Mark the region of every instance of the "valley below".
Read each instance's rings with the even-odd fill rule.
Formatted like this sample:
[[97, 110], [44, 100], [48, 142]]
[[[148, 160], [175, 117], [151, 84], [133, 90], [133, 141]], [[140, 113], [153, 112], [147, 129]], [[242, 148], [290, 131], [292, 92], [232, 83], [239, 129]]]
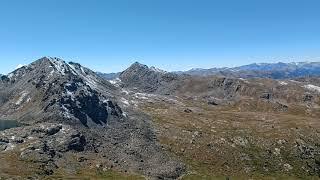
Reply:
[[158, 128], [159, 138], [161, 143], [166, 145], [167, 149], [176, 156], [181, 157], [191, 170], [185, 177], [187, 179], [204, 179], [212, 177], [234, 177], [235, 179], [252, 177], [258, 179], [268, 179], [273, 177], [280, 178], [300, 178], [312, 176], [317, 177], [317, 173], [319, 165], [319, 123], [318, 117], [309, 117], [293, 115], [288, 115], [284, 113], [241, 112], [227, 108], [219, 108], [201, 104], [195, 105], [194, 101], [184, 101], [185, 107], [171, 105], [166, 105], [160, 102], [143, 106], [144, 111], [152, 116], [154, 121]]

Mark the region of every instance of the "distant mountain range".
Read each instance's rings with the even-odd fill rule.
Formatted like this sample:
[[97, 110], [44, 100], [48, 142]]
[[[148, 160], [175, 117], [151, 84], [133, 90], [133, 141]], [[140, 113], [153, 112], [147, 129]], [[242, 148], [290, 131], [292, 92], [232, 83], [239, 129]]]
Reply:
[[119, 78], [120, 72], [116, 73], [105, 73], [97, 72], [98, 75], [103, 78], [109, 80], [116, 79], [118, 76]]
[[220, 75], [232, 77], [245, 78], [265, 78], [280, 79], [293, 78], [309, 76], [320, 76], [320, 62], [312, 62], [284, 63], [281, 62], [277, 63], [255, 63], [247, 65], [231, 68], [222, 68], [200, 69], [192, 69], [188, 71], [182, 72], [176, 72], [182, 74], [182, 73], [192, 75], [204, 76], [211, 75]]
[[[208, 69], [196, 68], [186, 71], [176, 71], [171, 73], [179, 74], [183, 74], [201, 76], [205, 76], [214, 75], [239, 78], [262, 78], [283, 79], [292, 78], [320, 76], [320, 62], [298, 62], [284, 63], [281, 62], [277, 63], [255, 63], [247, 65], [236, 67], [230, 68], [226, 67], [222, 68], [212, 68]], [[98, 75], [104, 78], [109, 80], [111, 79], [115, 79], [119, 77], [120, 73], [98, 73]]]

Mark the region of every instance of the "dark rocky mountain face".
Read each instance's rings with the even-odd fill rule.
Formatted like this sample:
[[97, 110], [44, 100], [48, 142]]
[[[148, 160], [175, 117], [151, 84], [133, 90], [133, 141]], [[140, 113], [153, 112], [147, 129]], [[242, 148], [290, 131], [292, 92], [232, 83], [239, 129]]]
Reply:
[[[125, 105], [121, 100], [124, 96], [119, 88], [100, 77], [94, 72], [74, 62], [67, 63], [58, 58], [44, 57], [7, 75], [0, 78], [0, 120], [18, 120], [23, 126], [2, 131], [0, 139], [0, 161], [7, 160], [12, 166], [0, 165], [0, 172], [9, 172], [8, 177], [21, 175], [13, 172], [24, 172], [29, 176], [41, 178], [48, 175], [52, 175], [58, 172], [64, 171], [63, 177], [72, 176], [83, 169], [87, 169], [93, 164], [107, 170], [115, 168], [120, 171], [142, 174], [149, 177], [168, 178], [179, 177], [185, 170], [184, 165], [169, 156], [162, 150], [155, 137], [153, 126], [148, 116]], [[30, 172], [23, 168], [20, 164], [36, 167]], [[7, 159], [13, 156], [15, 160]]]

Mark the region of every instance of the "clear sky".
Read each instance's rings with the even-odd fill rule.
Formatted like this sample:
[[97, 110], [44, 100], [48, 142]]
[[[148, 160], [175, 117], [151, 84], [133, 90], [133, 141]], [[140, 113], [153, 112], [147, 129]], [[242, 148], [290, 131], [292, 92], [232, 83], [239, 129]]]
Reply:
[[315, 0], [0, 0], [0, 73], [7, 73], [15, 68], [19, 64], [27, 64], [43, 56], [51, 56], [63, 58], [67, 61], [73, 61], [78, 62], [94, 70], [105, 72], [114, 72], [121, 71], [135, 61], [154, 66], [167, 70], [183, 70], [200, 67], [204, 68], [241, 65], [256, 62], [320, 61], [320, 0]]

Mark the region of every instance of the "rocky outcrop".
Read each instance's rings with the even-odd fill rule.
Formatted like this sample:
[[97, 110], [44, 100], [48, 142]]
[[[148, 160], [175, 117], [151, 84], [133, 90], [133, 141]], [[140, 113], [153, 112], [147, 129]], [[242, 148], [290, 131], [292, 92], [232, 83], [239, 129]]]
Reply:
[[7, 151], [12, 149], [20, 144], [32, 142], [30, 145], [22, 149], [21, 157], [27, 157], [27, 154], [33, 151], [37, 151], [38, 154], [45, 154], [49, 151], [52, 156], [55, 152], [78, 151], [84, 151], [86, 144], [86, 139], [84, 135], [78, 130], [69, 125], [58, 124], [50, 123], [43, 123], [32, 126], [26, 126], [10, 129], [3, 132], [0, 136], [0, 142], [7, 148], [2, 148], [3, 151]]
[[32, 163], [40, 163], [44, 167], [43, 174], [49, 175], [53, 173], [56, 168], [55, 162], [62, 157], [64, 152], [71, 151], [77, 152], [84, 151], [86, 147], [86, 137], [82, 133], [71, 126], [60, 124], [46, 123], [43, 123], [32, 126], [29, 126], [16, 128], [7, 130], [1, 133], [0, 138], [0, 150], [4, 152], [9, 151], [14, 151], [15, 149], [19, 149], [19, 160]]

